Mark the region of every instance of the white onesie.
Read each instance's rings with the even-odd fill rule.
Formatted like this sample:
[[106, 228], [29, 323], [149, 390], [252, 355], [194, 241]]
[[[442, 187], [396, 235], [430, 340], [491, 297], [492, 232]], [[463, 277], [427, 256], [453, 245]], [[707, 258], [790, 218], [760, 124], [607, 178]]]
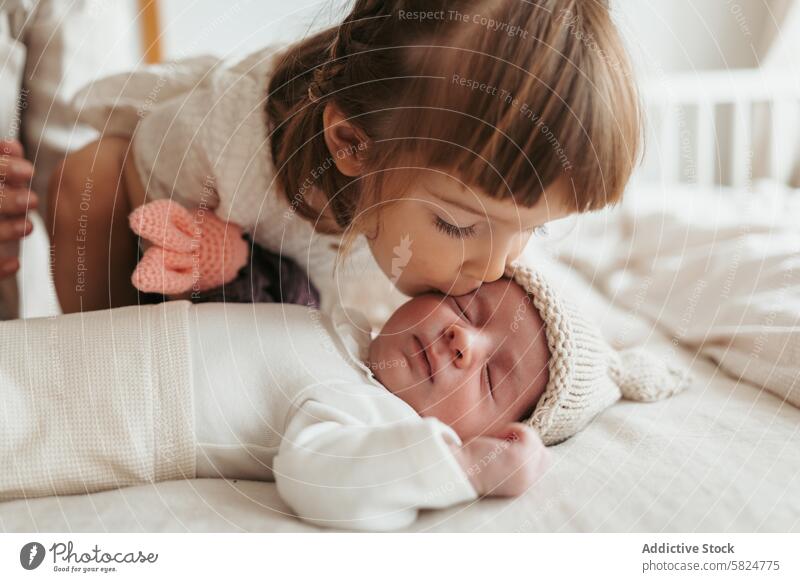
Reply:
[[[410, 525], [420, 508], [439, 508], [474, 499], [478, 496], [447, 445], [461, 443], [453, 430], [434, 418], [423, 418], [374, 379], [362, 361], [370, 338], [361, 321], [348, 321], [342, 310], [332, 319], [302, 306], [275, 304], [191, 304], [186, 301], [0, 324], [7, 350], [0, 357], [0, 416], [4, 418], [0, 440], [10, 445], [0, 452], [0, 498], [88, 492], [122, 486], [185, 477], [221, 477], [275, 481], [282, 498], [301, 518], [320, 525], [350, 529], [385, 530]], [[19, 347], [30, 342], [43, 347], [20, 359]]]

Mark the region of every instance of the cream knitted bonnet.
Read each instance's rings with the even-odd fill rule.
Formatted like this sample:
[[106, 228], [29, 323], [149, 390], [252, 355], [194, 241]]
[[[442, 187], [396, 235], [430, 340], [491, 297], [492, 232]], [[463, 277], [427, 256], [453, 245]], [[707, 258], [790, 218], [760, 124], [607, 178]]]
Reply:
[[691, 381], [688, 371], [641, 348], [634, 348], [617, 351], [606, 342], [595, 325], [591, 323], [566, 299], [557, 295], [540, 272], [528, 267], [517, 264], [506, 273], [528, 292], [545, 325], [545, 333], [550, 353], [548, 383], [527, 423], [537, 430], [545, 445], [552, 445], [564, 441], [582, 429], [599, 413], [622, 397], [629, 400], [646, 402], [664, 399], [688, 388]]

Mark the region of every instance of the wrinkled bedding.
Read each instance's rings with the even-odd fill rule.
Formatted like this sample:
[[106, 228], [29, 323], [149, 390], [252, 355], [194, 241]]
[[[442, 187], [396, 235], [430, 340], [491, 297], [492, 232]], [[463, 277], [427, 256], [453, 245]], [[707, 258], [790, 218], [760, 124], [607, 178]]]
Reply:
[[[686, 346], [719, 364], [721, 371], [769, 391], [800, 408], [800, 193], [763, 181], [753, 192], [719, 189], [706, 192], [688, 188], [639, 188], [620, 209], [591, 216], [572, 224], [549, 243], [549, 250], [564, 264], [572, 266], [616, 305], [652, 322], [676, 344]], [[626, 337], [614, 336], [617, 344], [627, 344]]]
[[[621, 402], [602, 413], [583, 433], [553, 449], [554, 465], [525, 496], [510, 500], [489, 499], [423, 515], [410, 529], [416, 531], [800, 532], [800, 409], [797, 402], [800, 361], [800, 266], [796, 224], [800, 223], [800, 195], [765, 187], [763, 199], [720, 190], [713, 192], [637, 189], [620, 208], [556, 225], [544, 248], [532, 248], [526, 258], [548, 271], [559, 291], [570, 294], [601, 326], [607, 339], [619, 347], [642, 344], [658, 354], [673, 356], [690, 368], [696, 380], [692, 389], [670, 400], [651, 404]], [[0, 505], [0, 531], [276, 531], [312, 531], [317, 529], [292, 517], [271, 483], [207, 480], [171, 481], [88, 495], [12, 501]]]

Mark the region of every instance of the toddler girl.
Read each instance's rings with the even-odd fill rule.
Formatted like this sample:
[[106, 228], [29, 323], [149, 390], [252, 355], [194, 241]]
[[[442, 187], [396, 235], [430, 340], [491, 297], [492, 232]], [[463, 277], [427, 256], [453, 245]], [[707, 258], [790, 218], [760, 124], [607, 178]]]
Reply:
[[[333, 266], [350, 249], [406, 295], [436, 291], [460, 296], [500, 277], [538, 228], [567, 214], [601, 208], [618, 201], [638, 155], [640, 113], [625, 53], [604, 0], [358, 0], [343, 22], [290, 46], [264, 49], [234, 64], [201, 57], [150, 67], [96, 82], [74, 100], [81, 119], [103, 131], [103, 138], [66, 158], [51, 180], [50, 205], [55, 283], [64, 312], [132, 304], [138, 299], [129, 279], [137, 260], [137, 241], [125, 225], [129, 213], [148, 199], [169, 198], [214, 212], [224, 221], [241, 224], [256, 244], [292, 259], [304, 267], [321, 294], [323, 310], [337, 300]], [[369, 287], [373, 270], [359, 273], [358, 287]]]
[[544, 447], [569, 438], [622, 395], [635, 400], [657, 400], [686, 388], [687, 378], [683, 371], [640, 350], [613, 351], [587, 319], [554, 293], [542, 274], [522, 267], [512, 275], [460, 297], [425, 294], [409, 301], [394, 313], [373, 341], [367, 328], [338, 308], [332, 319], [302, 306], [191, 304], [184, 301], [45, 319], [3, 322], [0, 336], [10, 347], [24, 342], [37, 350], [0, 350], [0, 413], [7, 421], [0, 426], [0, 498], [80, 493], [176, 478], [213, 477], [274, 480], [282, 499], [304, 520], [333, 528], [390, 529], [410, 525], [420, 508], [440, 508], [475, 499], [479, 495], [519, 495], [531, 487], [547, 467]]

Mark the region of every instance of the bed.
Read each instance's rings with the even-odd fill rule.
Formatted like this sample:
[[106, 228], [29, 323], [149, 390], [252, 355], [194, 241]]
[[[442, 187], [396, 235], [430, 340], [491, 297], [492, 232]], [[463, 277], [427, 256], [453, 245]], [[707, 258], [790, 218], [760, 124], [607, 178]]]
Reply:
[[[695, 381], [690, 390], [666, 401], [650, 404], [621, 402], [602, 413], [583, 433], [553, 448], [554, 464], [524, 496], [512, 500], [487, 499], [445, 510], [423, 512], [410, 531], [595, 532], [800, 532], [800, 228], [800, 193], [775, 180], [741, 185], [738, 169], [729, 188], [712, 182], [715, 170], [699, 172], [697, 183], [682, 185], [680, 179], [633, 183], [621, 207], [555, 224], [547, 241], [528, 250], [524, 258], [547, 270], [561, 292], [568, 294], [596, 320], [608, 340], [616, 346], [645, 345], [656, 354], [675, 358], [690, 369]], [[286, 532], [318, 530], [292, 516], [272, 483], [209, 479], [167, 482], [87, 495], [12, 501], [0, 504], [0, 529], [7, 532], [58, 531], [81, 532]]]

